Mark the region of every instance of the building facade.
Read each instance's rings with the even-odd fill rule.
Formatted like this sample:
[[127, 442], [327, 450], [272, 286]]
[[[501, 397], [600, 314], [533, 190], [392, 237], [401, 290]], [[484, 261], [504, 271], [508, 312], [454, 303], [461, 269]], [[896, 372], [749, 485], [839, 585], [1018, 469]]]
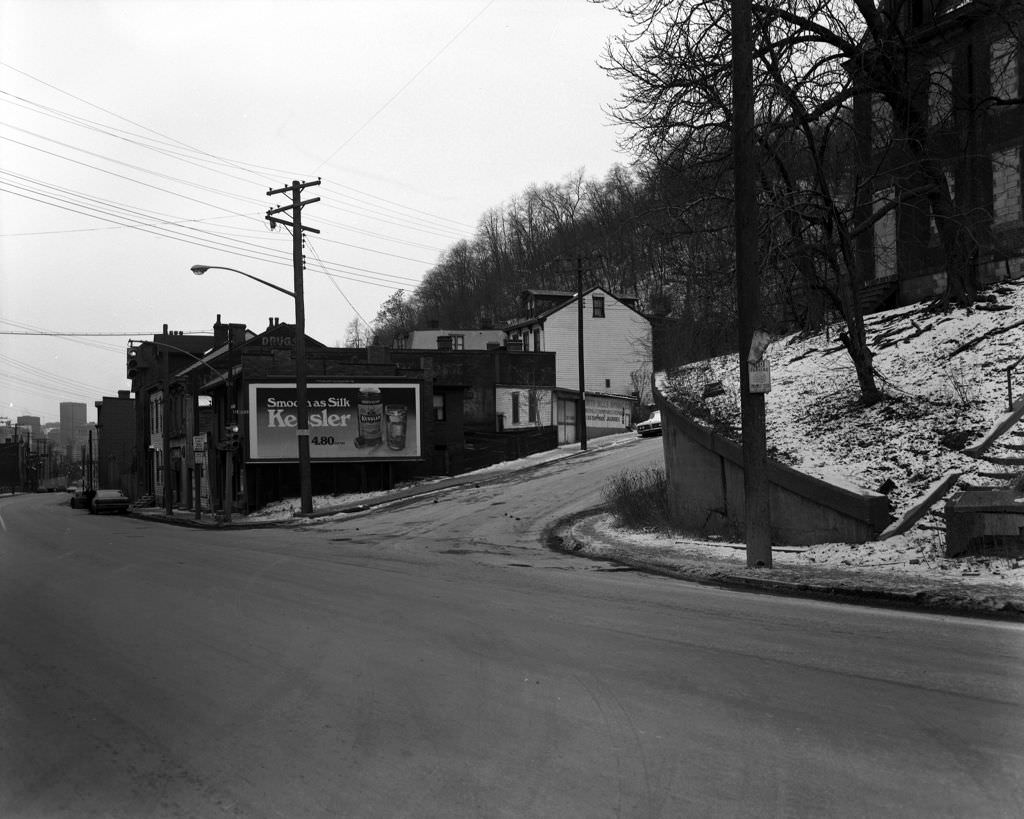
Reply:
[[506, 330], [509, 348], [527, 351], [556, 353], [556, 373], [552, 412], [561, 443], [577, 441], [580, 389], [580, 346], [582, 342], [583, 385], [587, 435], [591, 436], [615, 433], [629, 428], [642, 407], [651, 405], [652, 331], [650, 321], [636, 310], [634, 299], [620, 298], [602, 287], [593, 287], [582, 294], [582, 300], [573, 292], [527, 290], [522, 295], [524, 310], [534, 315], [510, 323]]
[[501, 346], [505, 343], [505, 332], [500, 329], [448, 329], [434, 328], [423, 330], [412, 330], [395, 337], [393, 347], [397, 349], [435, 350], [443, 351], [486, 350]]
[[[1024, 277], [1024, 208], [1022, 204], [1022, 149], [1024, 145], [1024, 106], [1021, 100], [1022, 52], [1019, 35], [1022, 19], [1005, 19], [985, 3], [928, 0], [889, 5], [917, 60], [908, 73], [913, 86], [911, 103], [927, 113], [923, 150], [941, 167], [954, 207], [948, 219], [973, 248], [967, 261], [972, 276], [981, 284]], [[868, 285], [877, 289], [889, 286], [903, 304], [943, 295], [947, 288], [946, 263], [948, 256], [934, 214], [934, 192], [923, 182], [913, 140], [897, 138], [892, 109], [881, 95], [863, 96], [856, 101], [855, 114], [861, 149], [861, 168], [873, 178], [871, 196], [861, 205], [860, 218], [879, 217], [857, 242]]]
[[83, 448], [88, 446], [87, 407], [85, 403], [71, 402], [61, 402], [59, 406], [60, 428], [59, 436], [60, 444], [70, 461], [80, 461]]
[[97, 413], [96, 431], [97, 445], [94, 459], [95, 465], [94, 486], [99, 489], [119, 489], [130, 496], [134, 488], [134, 476], [137, 471], [139, 453], [136, 448], [135, 421], [135, 402], [129, 390], [120, 390], [116, 397], [107, 397], [95, 402]]
[[[502, 385], [528, 385], [540, 377], [548, 391], [553, 390], [555, 357], [550, 354], [510, 354], [506, 349], [421, 351], [383, 348], [330, 348], [307, 336], [306, 357], [312, 484], [315, 495], [382, 489], [423, 474], [452, 474], [556, 445], [555, 429], [539, 420], [525, 429], [499, 429], [495, 412]], [[220, 323], [219, 317], [212, 336], [188, 336], [167, 332], [129, 348], [129, 371], [135, 391], [135, 436], [138, 497], [150, 496], [156, 505], [216, 511], [247, 511], [299, 493], [294, 342], [294, 326], [275, 321], [259, 335], [241, 325]]]

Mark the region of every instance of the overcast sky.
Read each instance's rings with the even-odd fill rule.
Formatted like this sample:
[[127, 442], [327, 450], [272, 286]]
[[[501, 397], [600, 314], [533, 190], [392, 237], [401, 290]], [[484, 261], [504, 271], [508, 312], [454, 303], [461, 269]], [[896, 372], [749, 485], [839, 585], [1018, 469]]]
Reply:
[[[398, 288], [412, 290], [446, 247], [472, 235], [479, 216], [535, 183], [556, 182], [579, 167], [595, 178], [629, 159], [617, 151], [617, 133], [602, 108], [615, 100], [617, 86], [596, 67], [604, 42], [622, 27], [616, 14], [581, 0], [294, 0], [282, 3], [248, 0], [0, 0], [0, 418], [31, 414], [58, 421], [60, 401], [85, 401], [94, 420], [94, 401], [126, 388], [125, 349], [129, 338], [145, 338], [162, 329], [208, 333], [218, 314], [262, 332], [271, 316], [293, 321], [293, 304], [286, 296], [225, 270], [194, 277], [188, 269], [198, 263], [238, 268], [291, 290], [290, 236], [268, 230], [264, 212], [287, 201], [265, 194], [294, 180], [323, 180], [305, 194], [322, 198], [303, 209], [303, 221], [322, 232], [308, 237], [306, 284], [307, 334], [330, 345], [341, 344], [354, 316], [371, 323], [381, 303]], [[23, 333], [112, 334], [71, 338]]]

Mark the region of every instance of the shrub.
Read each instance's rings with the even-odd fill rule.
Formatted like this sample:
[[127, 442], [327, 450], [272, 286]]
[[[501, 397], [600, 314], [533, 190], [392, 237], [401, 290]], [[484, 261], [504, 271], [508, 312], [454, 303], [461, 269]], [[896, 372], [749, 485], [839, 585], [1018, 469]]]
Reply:
[[627, 470], [612, 478], [605, 487], [603, 497], [619, 526], [638, 530], [667, 532], [672, 530], [669, 516], [668, 501], [668, 484], [664, 469], [656, 466], [643, 469]]

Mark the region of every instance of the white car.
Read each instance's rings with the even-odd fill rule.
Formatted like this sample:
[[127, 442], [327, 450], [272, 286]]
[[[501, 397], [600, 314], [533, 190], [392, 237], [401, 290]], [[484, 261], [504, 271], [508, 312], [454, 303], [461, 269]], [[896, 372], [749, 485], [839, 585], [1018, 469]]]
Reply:
[[635, 429], [639, 437], [646, 437], [660, 435], [662, 432], [660, 411], [654, 411], [648, 419], [637, 424]]

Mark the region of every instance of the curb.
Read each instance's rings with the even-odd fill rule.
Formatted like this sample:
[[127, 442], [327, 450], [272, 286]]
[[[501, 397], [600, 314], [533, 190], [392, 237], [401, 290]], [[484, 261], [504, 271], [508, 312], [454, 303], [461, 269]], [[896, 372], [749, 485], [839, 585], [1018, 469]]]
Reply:
[[133, 518], [145, 521], [211, 531], [223, 531], [280, 528], [287, 523], [278, 521], [270, 522], [227, 523], [212, 521], [197, 521], [192, 517], [186, 517], [184, 509], [182, 515], [151, 514], [130, 510], [128, 514]]
[[[587, 559], [620, 565], [639, 571], [705, 585], [747, 592], [916, 611], [930, 614], [1016, 621], [1024, 621], [1024, 606], [1012, 600], [1003, 600], [986, 606], [976, 599], [957, 595], [955, 589], [943, 589], [906, 591], [874, 587], [870, 585], [849, 585], [827, 582], [816, 582], [812, 579], [795, 581], [722, 572], [709, 565], [706, 569], [675, 567], [649, 563], [642, 560], [589, 554], [590, 541], [575, 534], [572, 530], [574, 525], [605, 510], [591, 509], [557, 520], [544, 530], [544, 542], [551, 550]], [[857, 577], [851, 574], [850, 581], [856, 583]]]

